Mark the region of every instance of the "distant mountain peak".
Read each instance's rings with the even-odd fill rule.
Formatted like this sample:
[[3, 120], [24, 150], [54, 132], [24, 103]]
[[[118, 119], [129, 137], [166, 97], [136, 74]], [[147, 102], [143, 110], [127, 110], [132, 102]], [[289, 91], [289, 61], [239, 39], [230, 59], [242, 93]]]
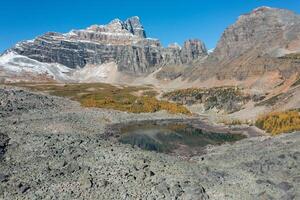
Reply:
[[[290, 73], [292, 68], [299, 64], [291, 65], [293, 64], [285, 63], [279, 58], [291, 53], [296, 53], [300, 52], [300, 16], [290, 10], [267, 7], [263, 6], [255, 9], [249, 13], [240, 16], [236, 22], [225, 29], [214, 51], [209, 55], [207, 60], [197, 66], [198, 74], [191, 70], [193, 73], [187, 72], [186, 76], [193, 77], [193, 79], [205, 79], [214, 76], [220, 80], [236, 78], [238, 81], [244, 80], [250, 77], [260, 76], [275, 69], [278, 71], [285, 71], [281, 74], [286, 74]], [[284, 69], [283, 69], [284, 65], [288, 66]]]
[[140, 21], [140, 19], [138, 16], [134, 16], [129, 18], [124, 22], [128, 31], [129, 29], [133, 34], [143, 38], [146, 38], [146, 33], [143, 26]]
[[251, 12], [255, 12], [264, 11], [273, 10], [277, 8], [274, 8], [266, 6], [263, 6], [256, 8]]
[[[23, 64], [25, 62], [30, 62], [44, 68], [47, 72], [57, 63], [70, 69], [76, 71], [82, 68], [93, 66], [104, 66], [108, 63], [112, 62], [116, 64], [118, 71], [134, 74], [134, 75], [151, 73], [161, 67], [169, 65], [181, 65], [190, 63], [207, 55], [206, 47], [200, 40], [188, 40], [183, 48], [178, 45], [174, 45], [173, 48], [163, 48], [159, 40], [155, 39], [147, 38], [144, 28], [139, 17], [134, 16], [123, 21], [117, 18], [113, 20], [106, 25], [91, 25], [85, 29], [73, 30], [64, 34], [53, 32], [49, 32], [43, 35], [37, 37], [31, 41], [24, 41], [18, 43], [8, 51], [13, 53], [10, 60], [4, 59], [2, 63], [7, 66], [6, 70], [13, 71], [14, 67], [8, 63], [13, 63], [16, 67], [18, 71], [26, 70], [30, 72]], [[59, 72], [63, 68], [57, 68]], [[19, 59], [21, 63], [18, 63]], [[40, 72], [36, 70], [34, 72]]]
[[182, 48], [179, 44], [175, 42], [176, 43], [172, 43], [168, 45], [168, 48], [181, 49]]
[[292, 15], [297, 15], [294, 12], [286, 9], [276, 8], [266, 6], [262, 6], [257, 8], [256, 8], [251, 11], [251, 12], [244, 14], [239, 17], [239, 19], [244, 19], [250, 17], [256, 17], [267, 16], [271, 16], [276, 17], [274, 16], [282, 17], [286, 16], [288, 17]]

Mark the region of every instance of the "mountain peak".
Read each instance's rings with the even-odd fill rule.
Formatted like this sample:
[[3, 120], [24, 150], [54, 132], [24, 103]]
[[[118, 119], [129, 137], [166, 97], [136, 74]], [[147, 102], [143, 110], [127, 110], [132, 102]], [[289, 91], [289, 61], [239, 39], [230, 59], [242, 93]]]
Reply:
[[133, 16], [131, 17], [130, 17], [126, 20], [140, 20], [140, 17], [138, 16]]
[[95, 25], [87, 29], [94, 30], [101, 30], [106, 27], [112, 31], [115, 32], [125, 32], [127, 31], [133, 35], [142, 38], [146, 38], [146, 34], [143, 26], [142, 25], [138, 16], [133, 16], [123, 21], [117, 18], [113, 20], [107, 25]]
[[256, 51], [255, 52], [259, 55], [272, 54], [271, 51], [277, 51], [278, 47], [285, 48], [291, 46], [298, 46], [299, 28], [300, 17], [293, 12], [288, 10], [263, 6], [255, 9], [250, 13], [240, 16], [237, 22], [227, 28], [224, 32], [218, 44], [214, 54], [217, 59], [229, 59], [235, 57], [239, 57], [255, 47]]
[[107, 28], [114, 32], [120, 32], [124, 30], [125, 29], [126, 29], [124, 25], [124, 21], [123, 23], [120, 19], [115, 19], [111, 21], [107, 26]]
[[142, 38], [146, 38], [146, 34], [144, 28], [141, 23], [140, 20], [141, 19], [137, 16], [134, 16], [129, 18], [124, 22], [127, 29], [128, 30], [133, 33], [133, 34]]
[[257, 8], [256, 8], [251, 12], [256, 12], [263, 11], [261, 12], [265, 11], [274, 10], [277, 8], [274, 8], [266, 6], [262, 6]]
[[241, 19], [248, 17], [258, 17], [262, 15], [271, 16], [291, 16], [296, 14], [292, 11], [284, 9], [276, 8], [266, 6], [262, 6], [254, 9], [250, 12], [240, 16], [240, 20]]
[[113, 20], [107, 25], [121, 24], [123, 24], [123, 22], [119, 19], [117, 18]]
[[179, 49], [183, 48], [179, 45], [179, 44], [175, 42], [176, 43], [172, 43], [168, 45], [168, 48]]

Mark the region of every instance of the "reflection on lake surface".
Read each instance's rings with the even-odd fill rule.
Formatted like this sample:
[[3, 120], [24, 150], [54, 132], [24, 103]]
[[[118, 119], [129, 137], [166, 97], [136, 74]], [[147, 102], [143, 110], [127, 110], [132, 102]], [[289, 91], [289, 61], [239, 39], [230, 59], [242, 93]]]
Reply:
[[136, 124], [132, 124], [125, 127], [121, 128], [121, 132], [119, 140], [121, 143], [130, 144], [133, 146], [137, 146], [143, 149], [147, 150], [160, 152], [167, 153], [172, 153], [188, 155], [201, 151], [206, 145], [219, 145], [226, 142], [234, 142], [245, 138], [245, 136], [241, 134], [218, 133], [205, 131], [184, 123], [166, 123], [146, 122]]

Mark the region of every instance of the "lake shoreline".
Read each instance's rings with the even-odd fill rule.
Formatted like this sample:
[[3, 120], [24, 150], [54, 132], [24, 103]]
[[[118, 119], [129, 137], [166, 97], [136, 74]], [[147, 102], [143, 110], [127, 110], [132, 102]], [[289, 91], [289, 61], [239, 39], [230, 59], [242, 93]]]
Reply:
[[[110, 140], [116, 143], [120, 143], [120, 139], [122, 136], [122, 132], [121, 130], [127, 127], [134, 126], [143, 126], [147, 124], [159, 127], [163, 125], [174, 124], [183, 125], [187, 125], [196, 129], [204, 131], [210, 133], [229, 134], [234, 135], [242, 135], [246, 137], [240, 140], [242, 140], [247, 138], [254, 137], [264, 136], [261, 131], [252, 126], [245, 125], [233, 126], [227, 126], [218, 124], [214, 124], [211, 122], [205, 120], [198, 117], [194, 117], [190, 118], [175, 118], [171, 119], [143, 120], [133, 120], [131, 121], [112, 124], [107, 125], [104, 133], [103, 138], [107, 140]], [[207, 153], [205, 149], [209, 146], [216, 146], [211, 144], [206, 145], [198, 149], [198, 151], [191, 154], [187, 153], [190, 150], [188, 146], [177, 144], [181, 147], [173, 151], [166, 154], [176, 156], [185, 160], [190, 158], [194, 156], [199, 156]], [[134, 145], [133, 144], [132, 147], [140, 148]], [[227, 143], [235, 143], [233, 142], [224, 142]], [[219, 146], [223, 144], [215, 144]]]

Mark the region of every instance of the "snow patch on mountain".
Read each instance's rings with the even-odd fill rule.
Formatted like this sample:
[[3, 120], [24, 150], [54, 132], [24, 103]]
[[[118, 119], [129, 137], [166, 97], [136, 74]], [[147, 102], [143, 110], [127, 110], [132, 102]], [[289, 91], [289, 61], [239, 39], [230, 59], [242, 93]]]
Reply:
[[45, 75], [51, 77], [56, 80], [65, 81], [70, 80], [70, 76], [69, 75], [73, 70], [63, 65], [56, 63], [43, 63], [29, 58], [25, 56], [19, 55], [14, 52], [8, 52], [0, 57], [0, 69], [3, 69], [17, 74], [21, 74], [27, 72], [38, 75]]
[[119, 73], [117, 68], [117, 64], [114, 62], [105, 63], [100, 65], [88, 65], [81, 69], [72, 69], [60, 64], [54, 63], [43, 63], [18, 54], [14, 52], [8, 52], [0, 57], [0, 71], [4, 71], [10, 74], [24, 76], [28, 73], [34, 76], [40, 76], [40, 75], [48, 77], [58, 81], [62, 81], [64, 82], [68, 81], [75, 82], [115, 82], [118, 78], [120, 73]]
[[215, 49], [216, 48], [211, 48], [213, 49], [210, 49], [207, 51], [209, 55], [210, 54], [213, 53]]

